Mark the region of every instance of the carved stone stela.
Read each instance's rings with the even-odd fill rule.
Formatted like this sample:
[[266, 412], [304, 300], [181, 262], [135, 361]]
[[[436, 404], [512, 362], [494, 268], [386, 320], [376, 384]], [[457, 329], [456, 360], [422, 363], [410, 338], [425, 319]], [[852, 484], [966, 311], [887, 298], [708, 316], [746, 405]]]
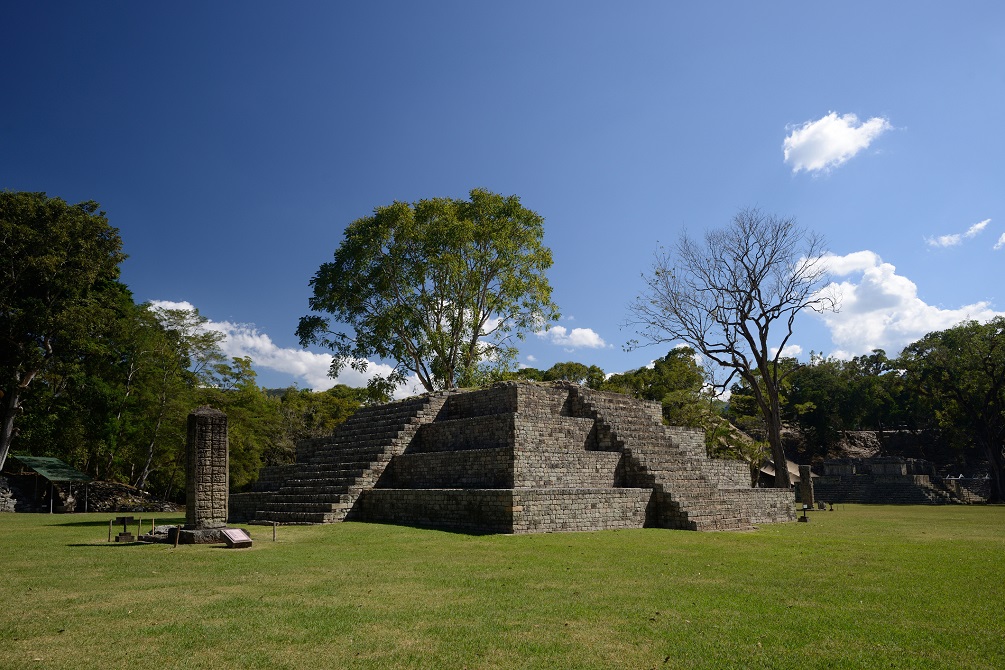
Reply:
[[228, 429], [226, 414], [207, 406], [196, 408], [188, 417], [186, 499], [186, 530], [207, 530], [223, 528], [227, 526], [229, 494]]

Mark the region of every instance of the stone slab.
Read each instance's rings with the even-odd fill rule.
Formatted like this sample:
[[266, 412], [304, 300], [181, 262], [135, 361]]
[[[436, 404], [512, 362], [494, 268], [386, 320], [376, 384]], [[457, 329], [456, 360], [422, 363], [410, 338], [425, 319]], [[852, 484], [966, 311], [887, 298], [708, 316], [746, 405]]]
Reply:
[[252, 540], [248, 533], [242, 529], [236, 528], [229, 528], [221, 530], [221, 532], [226, 543], [229, 548], [250, 548], [252, 545]]

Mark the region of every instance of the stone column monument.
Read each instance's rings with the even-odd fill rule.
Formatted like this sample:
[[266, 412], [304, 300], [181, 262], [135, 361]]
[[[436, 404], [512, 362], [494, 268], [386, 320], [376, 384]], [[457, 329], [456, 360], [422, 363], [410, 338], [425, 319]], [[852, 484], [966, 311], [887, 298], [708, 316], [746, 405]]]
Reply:
[[799, 473], [800, 477], [799, 486], [800, 499], [803, 505], [807, 505], [812, 508], [814, 505], [814, 491], [812, 479], [811, 468], [809, 465], [799, 465]]
[[186, 497], [186, 530], [199, 531], [211, 531], [225, 528], [227, 524], [229, 493], [228, 431], [226, 414], [207, 406], [196, 408], [188, 417]]

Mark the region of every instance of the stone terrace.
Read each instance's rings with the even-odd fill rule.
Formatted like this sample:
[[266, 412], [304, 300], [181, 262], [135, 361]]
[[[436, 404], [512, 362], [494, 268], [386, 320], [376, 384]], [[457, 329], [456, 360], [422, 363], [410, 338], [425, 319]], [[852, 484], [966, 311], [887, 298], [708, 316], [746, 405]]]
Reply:
[[485, 390], [433, 394], [377, 407], [364, 408], [341, 426], [331, 438], [298, 444], [297, 464], [264, 469], [254, 492], [231, 495], [231, 517], [234, 522], [327, 523], [346, 519], [448, 528], [468, 532], [512, 533], [654, 527], [706, 530], [746, 529], [757, 523], [789, 521], [795, 517], [792, 491], [750, 488], [746, 464], [707, 459], [701, 432], [663, 426], [659, 404], [640, 401], [622, 395], [597, 392], [569, 384], [541, 384], [506, 382]]

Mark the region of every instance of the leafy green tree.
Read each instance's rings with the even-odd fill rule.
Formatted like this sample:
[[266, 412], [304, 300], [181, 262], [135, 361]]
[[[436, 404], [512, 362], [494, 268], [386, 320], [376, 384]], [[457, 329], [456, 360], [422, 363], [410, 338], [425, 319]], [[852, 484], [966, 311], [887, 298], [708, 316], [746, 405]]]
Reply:
[[251, 359], [247, 357], [235, 357], [228, 363], [220, 362], [213, 365], [213, 385], [197, 388], [196, 396], [200, 405], [209, 405], [224, 412], [228, 418], [228, 428], [230, 483], [231, 487], [237, 489], [245, 487], [257, 478], [259, 470], [265, 465], [272, 446], [282, 439], [283, 421], [280, 399], [270, 396], [258, 386]]
[[512, 372], [510, 378], [514, 379], [534, 381], [540, 382], [545, 380], [544, 371], [530, 367], [526, 367]]
[[637, 398], [661, 402], [663, 407], [663, 418], [669, 425], [703, 427], [707, 411], [707, 400], [702, 392], [705, 382], [704, 372], [695, 360], [695, 351], [689, 347], [677, 347], [670, 350], [666, 356], [653, 362], [653, 366], [613, 375], [602, 384], [603, 389], [627, 394]]
[[600, 388], [604, 381], [605, 377], [604, 371], [596, 365], [587, 366], [577, 362], [564, 362], [555, 364], [542, 374], [543, 381], [566, 381], [596, 389]]
[[1005, 317], [998, 317], [986, 323], [969, 321], [947, 330], [931, 333], [906, 348], [899, 359], [907, 374], [907, 384], [930, 399], [939, 425], [950, 442], [962, 447], [976, 446], [987, 458], [991, 471], [993, 501], [1003, 501], [1003, 475], [1005, 471]]
[[[543, 245], [543, 218], [522, 206], [516, 196], [504, 197], [482, 189], [473, 189], [468, 200], [437, 198], [410, 203], [396, 202], [348, 225], [332, 262], [324, 263], [312, 279], [311, 315], [301, 318], [297, 332], [303, 347], [314, 343], [331, 349], [335, 355], [330, 372], [333, 378], [347, 366], [364, 371], [369, 357], [375, 356], [395, 362], [394, 371], [383, 381], [394, 385], [403, 381], [410, 370], [428, 390], [466, 385], [483, 360], [511, 358], [515, 339], [542, 328], [558, 317], [545, 272], [552, 264], [551, 251]], [[342, 332], [320, 313], [329, 314], [337, 324], [345, 324], [352, 332]]]
[[195, 394], [197, 388], [214, 386], [217, 382], [213, 374], [224, 358], [219, 346], [223, 334], [205, 329], [207, 319], [194, 310], [149, 308], [160, 328], [148, 330], [147, 334], [153, 336], [147, 343], [146, 358], [144, 362], [145, 382], [142, 386], [144, 413], [142, 444], [142, 465], [134, 480], [134, 485], [141, 488], [146, 487], [147, 479], [157, 463], [168, 473], [166, 482], [162, 482], [165, 491], [173, 489], [177, 483], [176, 478], [184, 472], [185, 423], [187, 415], [198, 403]]
[[811, 354], [810, 364], [806, 365], [794, 365], [788, 380], [788, 391], [782, 399], [783, 416], [795, 422], [809, 444], [819, 448], [823, 453], [827, 453], [837, 442], [848, 424], [845, 419], [852, 398], [847, 376], [844, 371], [844, 365], [841, 361]]
[[23, 410], [22, 399], [34, 380], [58, 357], [68, 359], [81, 353], [106, 294], [102, 289], [117, 281], [121, 261], [125, 258], [117, 229], [110, 226], [95, 202], [87, 202], [71, 205], [59, 198], [51, 198], [42, 193], [0, 191], [0, 467], [4, 465], [15, 431], [15, 419]]
[[[802, 311], [832, 309], [835, 300], [818, 292], [825, 278], [822, 240], [796, 225], [794, 220], [769, 216], [753, 208], [740, 211], [727, 228], [708, 231], [702, 244], [683, 233], [673, 253], [657, 250], [650, 273], [645, 277], [647, 288], [631, 305], [630, 324], [639, 327], [642, 339], [651, 344], [687, 343], [710, 362], [731, 371], [722, 383], [724, 389], [737, 377], [750, 389], [764, 422], [775, 463], [786, 462], [781, 438], [782, 418], [780, 391], [786, 370], [778, 364], [791, 337], [796, 316]], [[787, 488], [790, 484], [787, 468], [776, 468], [776, 486]]]
[[878, 431], [881, 441], [885, 430], [895, 426], [901, 426], [913, 429], [920, 429], [923, 418], [931, 413], [926, 399], [910, 390], [905, 383], [905, 377], [896, 360], [889, 359], [883, 349], [876, 349], [869, 354], [853, 358], [844, 366], [849, 388], [849, 398], [846, 410], [846, 424], [849, 429], [865, 429]]
[[385, 398], [374, 398], [368, 389], [353, 388], [340, 384], [321, 392], [292, 387], [282, 390], [278, 395], [283, 428], [281, 436], [265, 455], [267, 466], [292, 462], [295, 454], [295, 445], [298, 440], [323, 437], [332, 434], [337, 426], [346, 420], [362, 406], [382, 402]]

